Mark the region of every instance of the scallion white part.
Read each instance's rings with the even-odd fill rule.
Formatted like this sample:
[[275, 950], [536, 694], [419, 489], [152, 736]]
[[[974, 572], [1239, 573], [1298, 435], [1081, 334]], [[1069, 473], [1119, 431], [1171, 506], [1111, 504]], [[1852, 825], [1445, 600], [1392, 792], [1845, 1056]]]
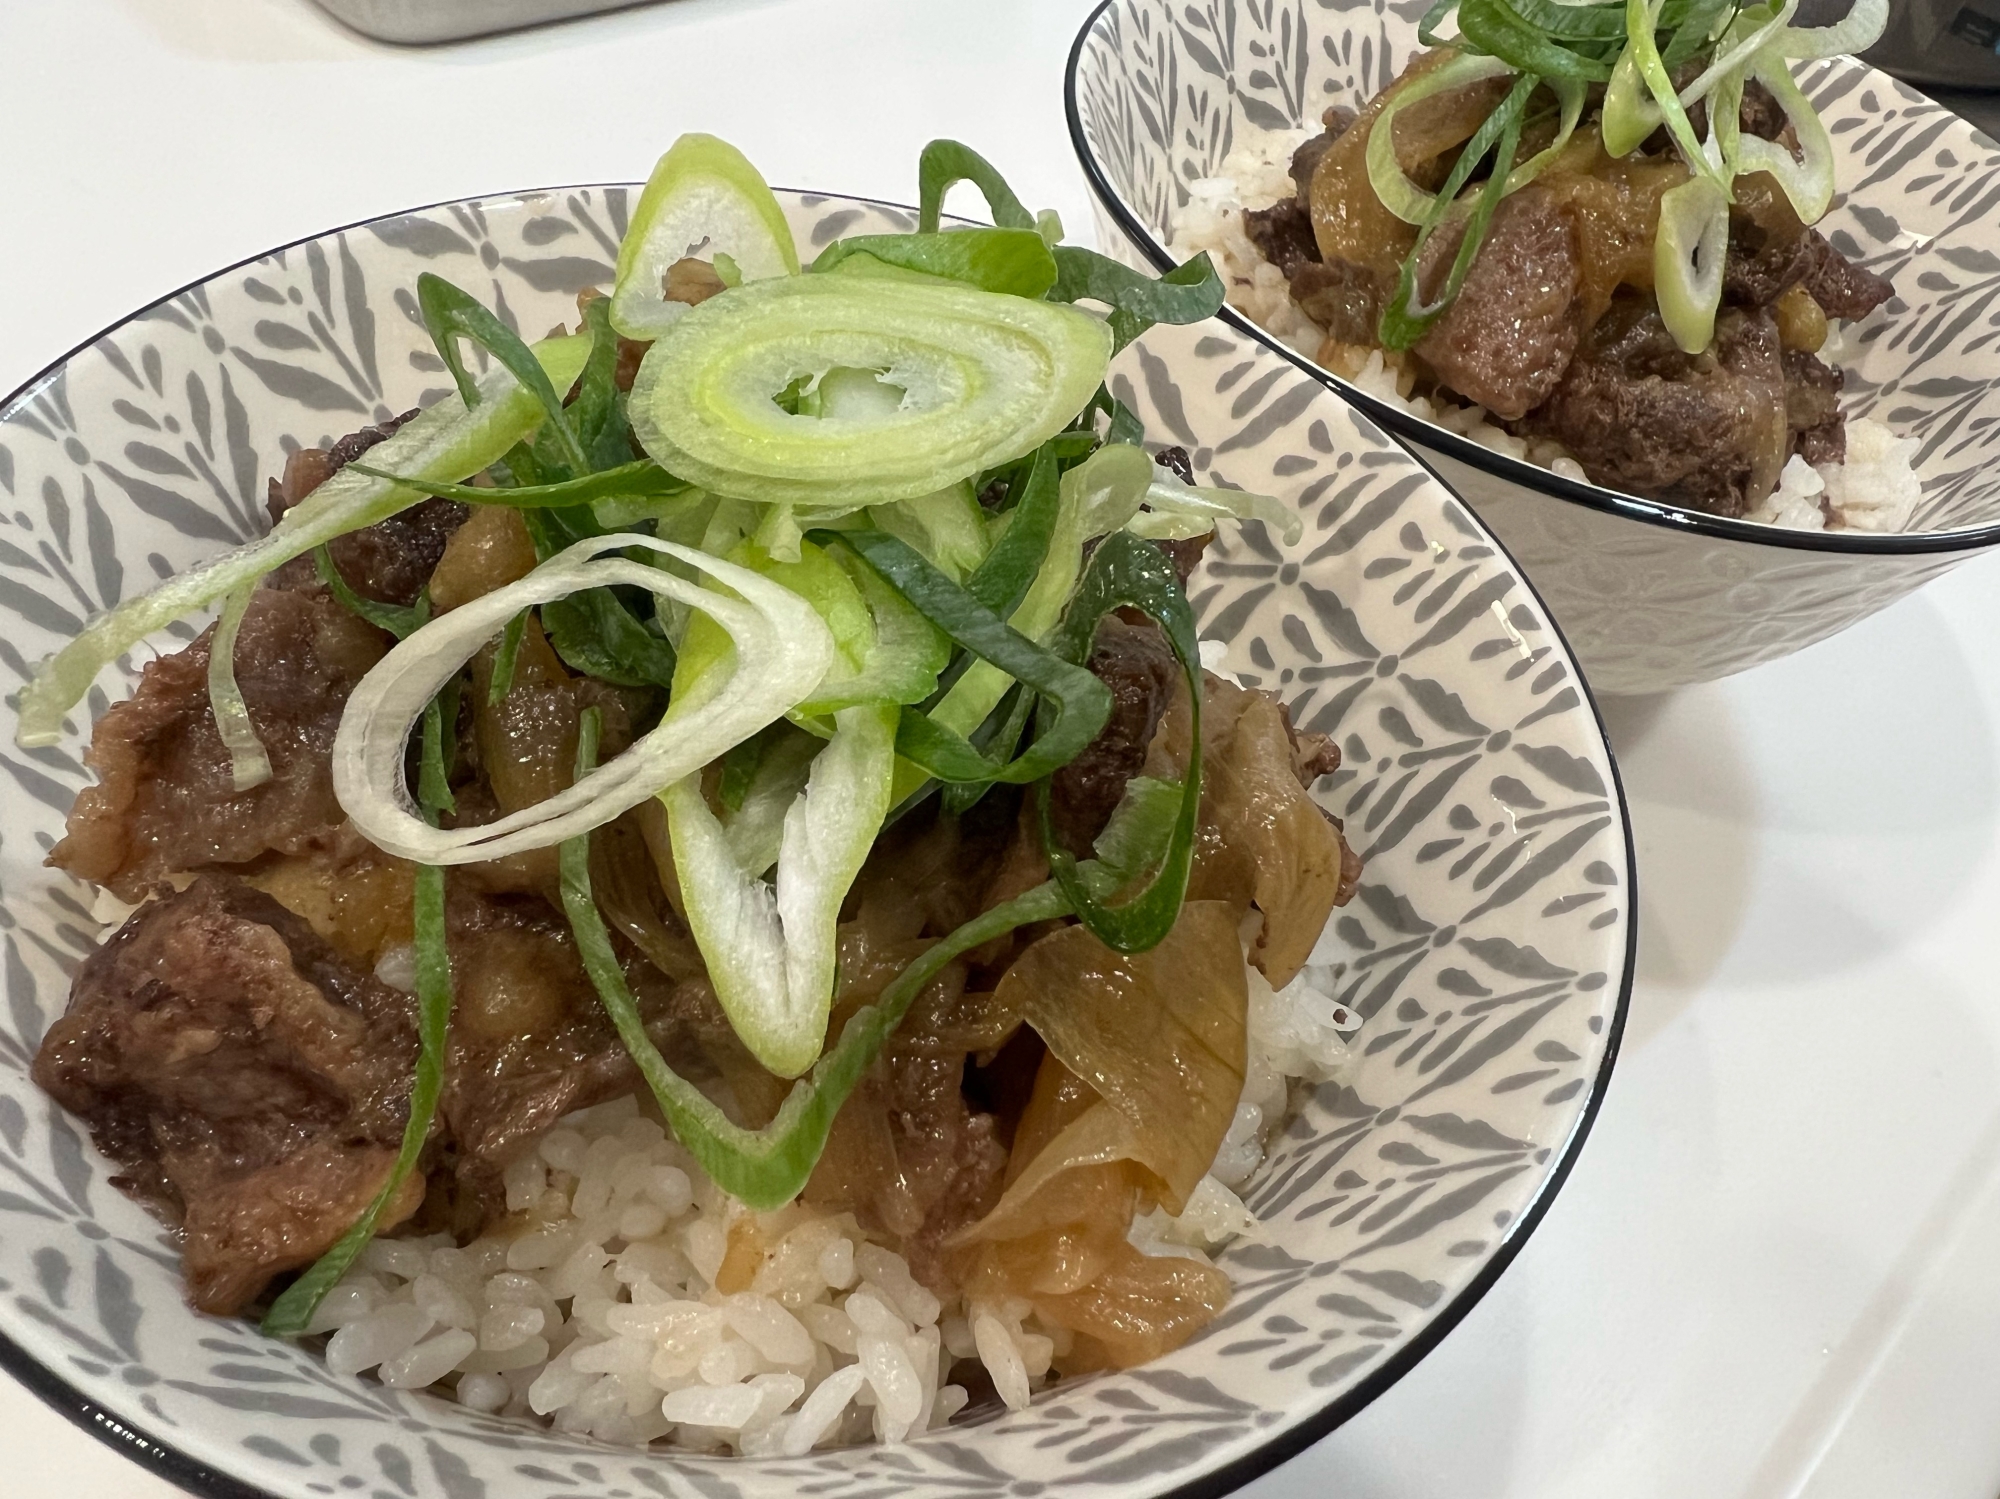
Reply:
[[[806, 699], [825, 675], [834, 657], [833, 637], [809, 602], [752, 571], [688, 547], [631, 532], [586, 540], [555, 555], [521, 579], [452, 610], [408, 636], [362, 679], [348, 700], [333, 747], [334, 794], [359, 831], [386, 851], [418, 863], [448, 865], [483, 861], [556, 844], [601, 825], [723, 754]], [[405, 778], [405, 745], [425, 706], [514, 614], [585, 589], [613, 585], [635, 586], [711, 616], [731, 638], [730, 670], [711, 672], [695, 691], [676, 696], [660, 724], [625, 752], [552, 797], [483, 825], [449, 829], [432, 828], [418, 813]], [[629, 548], [651, 550], [710, 576], [731, 593], [700, 587], [662, 569], [611, 555]]]
[[235, 674], [234, 659], [239, 630], [254, 593], [254, 583], [246, 583], [228, 595], [210, 642], [208, 686], [212, 714], [220, 739], [231, 754], [233, 787], [240, 793], [270, 780], [272, 764], [252, 722]]
[[614, 330], [632, 339], [654, 339], [690, 310], [687, 304], [665, 299], [662, 280], [673, 263], [699, 250], [717, 264], [718, 272], [733, 267], [739, 282], [799, 273], [800, 265], [789, 225], [779, 204], [757, 170], [735, 147], [711, 135], [692, 133], [681, 136], [659, 160], [640, 198], [621, 246], [609, 314]]
[[874, 844], [890, 806], [897, 710], [892, 704], [847, 708], [835, 714], [835, 733], [812, 763], [805, 788], [785, 812], [774, 884], [766, 885], [748, 865], [701, 793], [699, 772], [690, 773], [661, 792], [688, 925], [702, 953], [720, 1004], [739, 1037], [763, 1065], [779, 1076], [799, 1076], [815, 1063], [823, 1046], [837, 967], [837, 926], [841, 905]]
[[1782, 58], [1769, 50], [1758, 59], [1751, 74], [1775, 96], [1797, 136], [1801, 154], [1797, 158], [1781, 143], [1746, 135], [1739, 141], [1739, 170], [1744, 173], [1767, 172], [1778, 182], [1802, 223], [1815, 224], [1830, 209], [1836, 188], [1833, 145], [1823, 122], [1789, 72]]
[[1186, 485], [1171, 470], [1155, 465], [1153, 481], [1143, 497], [1146, 509], [1127, 523], [1125, 529], [1142, 536], [1156, 534], [1147, 528], [1154, 517], [1174, 517], [1207, 522], [1192, 534], [1200, 534], [1224, 519], [1257, 520], [1270, 527], [1287, 546], [1297, 543], [1303, 532], [1303, 519], [1296, 507], [1269, 495], [1244, 490]]
[[1776, 39], [1775, 46], [1783, 57], [1804, 60], [1865, 51], [1881, 38], [1890, 14], [1889, 0], [1854, 0], [1852, 8], [1840, 22], [1821, 28], [1791, 28]]
[[1701, 353], [1712, 340], [1720, 302], [1729, 228], [1728, 196], [1706, 177], [1695, 177], [1662, 194], [1655, 244], [1655, 283], [1661, 318], [1681, 349], [1690, 354]]
[[[669, 472], [714, 493], [766, 504], [830, 507], [885, 504], [925, 496], [1032, 451], [1068, 423], [1102, 383], [1112, 339], [1104, 322], [1073, 307], [946, 282], [825, 274], [753, 282], [703, 303], [656, 340], [642, 364], [627, 407], [633, 430], [648, 453]], [[880, 371], [879, 383], [902, 391], [898, 400], [841, 400], [820, 415], [793, 414], [777, 404], [780, 394], [835, 370]]]
[[1492, 78], [1513, 75], [1516, 70], [1502, 60], [1489, 56], [1460, 55], [1394, 91], [1370, 128], [1365, 159], [1371, 187], [1385, 208], [1409, 224], [1424, 225], [1436, 208], [1436, 195], [1417, 186], [1403, 169], [1395, 151], [1395, 119], [1401, 110], [1431, 97]]

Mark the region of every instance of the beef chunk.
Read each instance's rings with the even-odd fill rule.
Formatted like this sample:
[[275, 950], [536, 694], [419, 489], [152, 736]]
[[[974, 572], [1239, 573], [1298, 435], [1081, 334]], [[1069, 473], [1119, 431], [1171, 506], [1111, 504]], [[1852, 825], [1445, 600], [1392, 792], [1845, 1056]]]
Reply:
[[1210, 531], [1191, 538], [1158, 540], [1154, 543], [1168, 558], [1184, 591], [1207, 548], [1214, 538], [1215, 533]]
[[1266, 260], [1277, 266], [1289, 281], [1302, 267], [1321, 261], [1310, 209], [1310, 192], [1314, 173], [1323, 155], [1357, 118], [1354, 110], [1336, 104], [1323, 112], [1323, 132], [1301, 144], [1291, 158], [1289, 171], [1297, 190], [1293, 197], [1263, 209], [1245, 211], [1246, 233]]
[[1055, 773], [1050, 790], [1052, 820], [1064, 845], [1080, 854], [1088, 851], [1104, 828], [1130, 780], [1144, 765], [1148, 747], [1181, 677], [1180, 668], [1164, 635], [1152, 624], [1134, 625], [1109, 617], [1100, 623], [1088, 667], [1111, 691], [1114, 706], [1104, 729], [1074, 760]]
[[1845, 454], [1844, 418], [1838, 399], [1844, 383], [1844, 374], [1806, 351], [1787, 349], [1782, 354], [1786, 404], [1786, 418], [1791, 451], [1800, 454], [1813, 466], [1844, 461]]
[[1244, 214], [1246, 234], [1266, 260], [1271, 261], [1289, 281], [1303, 266], [1318, 263], [1319, 255], [1309, 209], [1297, 199], [1288, 199], [1265, 209], [1247, 210]]
[[249, 791], [235, 789], [231, 758], [215, 727], [206, 686], [213, 629], [182, 651], [149, 663], [132, 698], [111, 708], [98, 722], [86, 760], [100, 780], [80, 793], [69, 817], [68, 834], [50, 854], [50, 862], [135, 901], [167, 874], [247, 863], [271, 851], [297, 853], [330, 836], [344, 818], [333, 796], [330, 749], [348, 694], [387, 649], [388, 636], [354, 617], [325, 593], [263, 589], [254, 596], [238, 636], [235, 662], [238, 685], [270, 759], [272, 777]]
[[1776, 327], [1768, 313], [1727, 310], [1718, 321], [1715, 345], [1699, 356], [1687, 356], [1676, 345], [1649, 299], [1624, 294], [1590, 333], [1551, 398], [1516, 427], [1563, 443], [1596, 483], [1638, 495], [1735, 517], [1770, 493], [1787, 453], [1785, 380]]
[[1894, 295], [1893, 285], [1885, 279], [1850, 261], [1814, 230], [1808, 230], [1805, 237], [1809, 259], [1799, 282], [1829, 317], [1849, 321], [1857, 321], [1866, 317]]
[[1301, 265], [1289, 278], [1292, 298], [1312, 321], [1337, 342], [1365, 346], [1374, 345], [1380, 317], [1389, 290], [1374, 270], [1342, 259], [1324, 262], [1315, 260]]
[[[565, 1114], [639, 1089], [642, 1081], [582, 967], [569, 926], [560, 913], [540, 898], [481, 895], [470, 880], [454, 880], [448, 890], [447, 919], [455, 992], [451, 1052], [441, 1110], [454, 1148], [457, 1185], [488, 1209], [499, 1206], [501, 1170], [510, 1158]], [[705, 980], [676, 984], [621, 944], [626, 975], [655, 1044], [677, 1069], [697, 1077], [714, 1074], [709, 1057], [727, 1057], [741, 1049]]]
[[1829, 317], [1850, 321], [1863, 319], [1894, 294], [1893, 284], [1845, 258], [1820, 232], [1801, 226], [1766, 178], [1751, 178], [1740, 191], [1742, 201], [1731, 213], [1730, 240], [1724, 270], [1724, 299], [1734, 305], [1759, 308], [1772, 305], [1793, 286], [1802, 286]]
[[[206, 877], [146, 904], [79, 969], [67, 1014], [50, 1029], [33, 1067], [36, 1083], [88, 1124], [100, 1148], [121, 1166], [119, 1184], [181, 1220], [190, 1299], [203, 1311], [224, 1315], [241, 1309], [278, 1273], [310, 1263], [346, 1230], [385, 1182], [401, 1142], [416, 1046], [406, 997], [346, 965], [307, 925], [270, 898], [228, 878]], [[384, 1214], [385, 1229], [409, 1215], [422, 1195], [415, 1178]]]
[[[1766, 86], [1752, 78], [1746, 81], [1739, 110], [1740, 127], [1743, 133], [1768, 141], [1780, 141], [1789, 127], [1789, 123], [1779, 102]], [[1706, 135], [1705, 122], [1701, 134]]]
[[1353, 108], [1336, 104], [1328, 107], [1322, 114], [1322, 133], [1302, 143], [1294, 152], [1289, 164], [1289, 172], [1296, 186], [1298, 202], [1305, 203], [1309, 196], [1313, 177], [1320, 160], [1337, 139], [1356, 122], [1358, 115]]
[[[1446, 387], [1507, 421], [1522, 418], [1555, 389], [1577, 348], [1581, 327], [1578, 295], [1582, 268], [1576, 227], [1569, 210], [1542, 187], [1532, 185], [1502, 201], [1457, 298], [1415, 348]], [[1426, 245], [1418, 274], [1431, 295], [1443, 280], [1463, 241], [1463, 228], [1458, 233], [1437, 235]]]
[[[377, 524], [334, 538], [328, 552], [344, 580], [361, 595], [383, 602], [404, 605], [412, 604], [434, 568], [452, 531], [464, 520], [469, 508], [455, 501], [431, 498]], [[329, 449], [303, 448], [289, 455], [283, 477], [269, 482], [267, 505], [274, 523], [333, 474], [386, 439], [417, 414], [414, 409], [378, 425], [366, 427], [340, 438]], [[296, 589], [317, 586], [317, 570], [311, 555], [293, 560], [272, 574], [271, 586]]]
[[1191, 456], [1185, 446], [1173, 445], [1159, 450], [1153, 457], [1158, 465], [1167, 469], [1184, 483], [1190, 485], [1195, 482]]

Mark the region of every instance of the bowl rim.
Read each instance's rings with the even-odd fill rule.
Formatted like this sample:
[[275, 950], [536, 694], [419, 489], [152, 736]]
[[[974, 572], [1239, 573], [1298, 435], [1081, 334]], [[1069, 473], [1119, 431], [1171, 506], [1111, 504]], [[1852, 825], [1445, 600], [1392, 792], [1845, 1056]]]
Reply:
[[[1921, 532], [1807, 531], [1705, 513], [1631, 495], [1567, 477], [1499, 453], [1366, 392], [1287, 345], [1227, 303], [1217, 315], [1239, 332], [1250, 336], [1329, 388], [1398, 439], [1419, 463], [1451, 488], [1420, 449], [1425, 448], [1532, 492], [1682, 534], [1792, 550], [1860, 556], [1899, 556], [1978, 551], [2000, 544], [2000, 521], [1980, 526]], [[1117, 0], [1099, 0], [1076, 33], [1065, 67], [1063, 90], [1066, 123], [1074, 155], [1095, 200], [1157, 272], [1174, 269], [1176, 261], [1114, 188], [1085, 136], [1078, 86], [1086, 45]], [[1858, 59], [1844, 59], [1901, 88], [1910, 88]], [[1909, 90], [1940, 109], [1946, 108], [1918, 90]]]
[[[1475, 521], [1526, 589], [1567, 657], [1590, 718], [1604, 746], [1623, 849], [1626, 906], [1624, 951], [1601, 1057], [1568, 1136], [1549, 1148], [1551, 1162], [1533, 1197], [1510, 1223], [1479, 1271], [1442, 1305], [1418, 1333], [1355, 1385], [1218, 1468], [1159, 1492], [1157, 1499], [1220, 1499], [1306, 1450], [1357, 1414], [1407, 1374], [1480, 1302], [1540, 1225], [1582, 1151], [1606, 1096], [1624, 1036], [1636, 974], [1639, 882], [1635, 831], [1617, 753], [1597, 698], [1562, 627], [1511, 550], [1475, 515]], [[274, 1499], [281, 1497], [202, 1461], [101, 1404], [0, 1329], [0, 1367], [49, 1407], [135, 1464], [203, 1499]], [[377, 213], [305, 234], [218, 267], [120, 316], [55, 358], [0, 399], [0, 412], [16, 407], [93, 346], [158, 307], [268, 256], [379, 222], [470, 202], [616, 186], [636, 188], [638, 183], [574, 182], [535, 187], [495, 189]], [[1064, 85], [1072, 141], [1081, 142], [1073, 82], [1084, 39], [1113, 0], [1100, 0], [1072, 49]], [[1327, 372], [1290, 354], [1225, 306], [1232, 328], [1328, 384]], [[914, 214], [916, 207], [867, 195], [775, 186], [773, 192], [883, 206]], [[1332, 390], [1377, 422], [1374, 406], [1334, 384]], [[1456, 495], [1418, 455], [1397, 445], [1456, 501]]]

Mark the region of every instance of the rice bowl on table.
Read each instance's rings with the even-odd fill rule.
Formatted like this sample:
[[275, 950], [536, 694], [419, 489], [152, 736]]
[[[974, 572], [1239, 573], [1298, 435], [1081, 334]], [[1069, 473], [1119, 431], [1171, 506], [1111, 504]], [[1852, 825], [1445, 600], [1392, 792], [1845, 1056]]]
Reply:
[[[1885, 8], [1865, 0], [1829, 29], [1797, 27], [1792, 7], [1440, 5], [1419, 21], [1340, 3], [1306, 15], [1170, 17], [1151, 0], [1116, 0], [1093, 15], [1071, 56], [1071, 133], [1105, 212], [1099, 230], [1136, 261], [1165, 265], [1200, 247], [1224, 267], [1234, 316], [1354, 397], [1482, 513], [1542, 586], [1603, 690], [1640, 693], [1735, 672], [1834, 633], [2000, 538], [2000, 488], [1990, 476], [2000, 357], [1980, 318], [2000, 151], [1965, 123], [1843, 53], [1879, 31]], [[1162, 67], [1191, 77], [1184, 116], [1205, 121], [1181, 153], [1161, 150], [1144, 100]]]
[[[730, 148], [684, 137], [643, 192], [575, 188], [402, 215], [240, 267], [85, 351], [6, 407], [12, 473], [76, 490], [100, 613], [62, 627], [47, 601], [24, 615], [57, 652], [22, 677], [7, 765], [36, 794], [39, 847], [8, 840], [8, 1096], [32, 1122], [1, 1163], [24, 1183], [86, 1128], [98, 1147], [59, 1206], [15, 1210], [14, 1252], [67, 1257], [87, 1242], [141, 1311], [112, 1331], [147, 1421], [208, 1469], [291, 1493], [304, 1430], [245, 1419], [231, 1383], [260, 1367], [314, 1408], [403, 1423], [427, 1472], [519, 1483], [521, 1445], [665, 1474], [705, 1453], [746, 1493], [866, 1482], [868, 1443], [906, 1443], [908, 1483], [981, 1471], [1158, 1494], [1187, 1475], [1259, 1468], [1361, 1405], [1443, 1333], [1518, 1247], [1574, 1154], [1609, 1069], [1630, 972], [1630, 850], [1608, 749], [1558, 636], [1488, 537], [1394, 448], [1306, 381], [1245, 405], [1230, 370], [1280, 363], [1205, 320], [1223, 289], [1201, 260], [1159, 282], [1070, 246], [975, 154], [942, 141], [924, 155], [920, 211], [772, 192]], [[301, 288], [336, 319], [355, 393], [314, 408], [207, 332]], [[539, 245], [554, 219], [618, 252], [615, 274], [569, 290], [484, 274], [475, 244]], [[1126, 1410], [1138, 1390], [1153, 1415], [1105, 1453], [1069, 1439], [1076, 1407]], [[0, 1331], [96, 1398], [95, 1376], [28, 1312]], [[152, 437], [103, 447], [127, 369], [153, 394]], [[974, 182], [999, 227], [939, 232], [944, 190]], [[160, 529], [137, 555], [97, 519], [119, 488]], [[1254, 1315], [1299, 1331], [1243, 1349], [1203, 1333]], [[1368, 582], [1453, 551], [1457, 572], [1425, 588]], [[214, 519], [169, 487], [170, 464], [207, 489]], [[1316, 459], [1280, 461], [1294, 417]]]

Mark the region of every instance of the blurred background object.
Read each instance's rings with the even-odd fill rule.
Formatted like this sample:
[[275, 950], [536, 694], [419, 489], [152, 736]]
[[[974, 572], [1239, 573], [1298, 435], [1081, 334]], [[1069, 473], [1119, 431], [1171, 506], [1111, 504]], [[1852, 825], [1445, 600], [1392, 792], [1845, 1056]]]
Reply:
[[634, 6], [648, 0], [317, 0], [322, 7], [353, 29], [375, 38], [398, 43], [426, 43], [456, 40]]

